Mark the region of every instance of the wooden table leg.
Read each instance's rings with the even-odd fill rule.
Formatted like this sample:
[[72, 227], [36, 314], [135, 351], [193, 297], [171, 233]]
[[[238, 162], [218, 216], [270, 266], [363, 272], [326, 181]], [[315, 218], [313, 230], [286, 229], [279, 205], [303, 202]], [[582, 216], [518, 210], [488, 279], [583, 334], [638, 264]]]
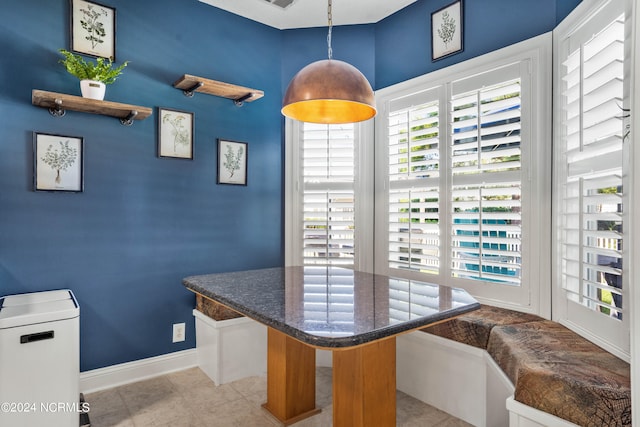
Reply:
[[316, 372], [315, 349], [300, 342], [274, 329], [269, 327], [268, 331], [267, 374], [267, 402], [262, 406], [267, 410], [284, 425], [289, 425], [316, 414], [321, 411], [315, 407], [315, 378]]
[[333, 350], [333, 427], [387, 427], [396, 425], [396, 339], [393, 337], [351, 349]]

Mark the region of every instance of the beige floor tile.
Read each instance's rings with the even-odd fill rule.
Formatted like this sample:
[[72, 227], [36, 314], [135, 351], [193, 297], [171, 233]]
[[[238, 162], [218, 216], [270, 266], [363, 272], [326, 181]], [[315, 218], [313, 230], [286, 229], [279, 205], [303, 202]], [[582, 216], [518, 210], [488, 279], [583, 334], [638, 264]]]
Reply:
[[195, 387], [189, 390], [182, 391], [182, 395], [185, 400], [186, 404], [191, 410], [198, 411], [205, 407], [214, 409], [219, 406], [242, 399], [244, 397], [228, 384], [217, 386], [210, 384]]
[[246, 397], [254, 394], [259, 392], [263, 392], [266, 398], [267, 382], [266, 377], [260, 376], [255, 376], [242, 379], [230, 383], [228, 384], [241, 394]]
[[91, 420], [101, 418], [112, 418], [114, 421], [119, 417], [127, 418], [129, 413], [128, 409], [125, 404], [117, 388], [115, 388], [85, 395], [85, 400], [89, 405], [89, 412]]
[[253, 404], [243, 398], [238, 400], [214, 407], [206, 407], [197, 412], [197, 416], [204, 426], [210, 426], [214, 427], [223, 426], [240, 426], [273, 427], [273, 424], [262, 411], [257, 409]]
[[466, 422], [460, 419], [456, 418], [450, 415], [447, 419], [442, 422], [441, 427], [473, 427], [473, 425]]
[[[92, 427], [218, 427], [275, 427], [280, 424], [260, 406], [266, 401], [266, 377], [250, 377], [217, 387], [198, 367], [115, 388], [85, 395], [91, 409], [89, 413]], [[399, 391], [397, 397], [397, 426], [402, 427], [466, 427], [470, 425]], [[294, 427], [328, 427], [332, 425], [331, 367], [317, 369], [316, 384], [316, 403], [321, 413], [296, 423]]]
[[136, 427], [141, 426], [165, 427], [176, 426], [195, 426], [199, 424], [193, 411], [187, 406], [185, 401], [182, 396], [176, 394], [147, 406], [141, 411], [133, 413], [133, 421]]
[[396, 400], [397, 404], [396, 409], [397, 414], [396, 419], [398, 425], [409, 426], [419, 425], [424, 426], [440, 426], [442, 422], [448, 419], [449, 415], [446, 413], [437, 409], [401, 392], [397, 392]]
[[316, 400], [323, 397], [332, 396], [332, 376], [328, 375], [318, 374], [320, 375], [316, 375]]
[[166, 375], [167, 379], [175, 386], [177, 390], [182, 391], [191, 389], [195, 387], [209, 385], [214, 385], [213, 381], [199, 368], [195, 366], [195, 368], [188, 369], [181, 371], [170, 373]]
[[156, 407], [174, 396], [180, 396], [173, 385], [166, 376], [162, 376], [147, 380], [125, 385], [117, 388], [131, 414], [136, 414], [150, 407]]

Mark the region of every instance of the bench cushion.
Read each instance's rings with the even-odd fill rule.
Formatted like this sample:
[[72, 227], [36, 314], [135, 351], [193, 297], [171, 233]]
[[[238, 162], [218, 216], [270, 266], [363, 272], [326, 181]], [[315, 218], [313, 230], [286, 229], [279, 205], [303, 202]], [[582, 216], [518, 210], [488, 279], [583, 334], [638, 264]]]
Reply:
[[490, 332], [495, 326], [521, 323], [545, 320], [538, 316], [497, 307], [482, 305], [480, 309], [470, 312], [446, 321], [422, 329], [422, 331], [469, 345], [483, 349], [487, 348]]
[[196, 294], [196, 309], [205, 315], [217, 321], [227, 320], [235, 318], [244, 317], [239, 313], [230, 309], [223, 305], [207, 298], [199, 294]]
[[552, 414], [582, 426], [631, 426], [631, 416], [630, 365], [558, 323], [546, 321], [497, 326], [491, 331], [487, 351], [515, 385], [514, 399], [521, 403]]

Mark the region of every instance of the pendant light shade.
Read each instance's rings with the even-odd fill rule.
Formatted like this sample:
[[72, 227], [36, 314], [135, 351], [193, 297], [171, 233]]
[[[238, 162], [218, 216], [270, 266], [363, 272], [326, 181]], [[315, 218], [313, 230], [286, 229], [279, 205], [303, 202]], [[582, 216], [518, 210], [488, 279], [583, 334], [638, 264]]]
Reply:
[[283, 102], [282, 114], [298, 121], [325, 124], [336, 124], [360, 122], [371, 118], [376, 115], [373, 90], [364, 75], [355, 67], [345, 62], [332, 59], [332, 0], [328, 0], [328, 33], [327, 37], [328, 59], [314, 62], [301, 69], [291, 81], [286, 91]]
[[286, 116], [299, 121], [326, 124], [352, 123], [366, 120], [375, 116], [374, 97], [373, 91], [366, 77], [355, 67], [343, 61], [329, 59], [314, 62], [301, 69], [294, 77], [290, 83], [284, 96], [282, 113]]

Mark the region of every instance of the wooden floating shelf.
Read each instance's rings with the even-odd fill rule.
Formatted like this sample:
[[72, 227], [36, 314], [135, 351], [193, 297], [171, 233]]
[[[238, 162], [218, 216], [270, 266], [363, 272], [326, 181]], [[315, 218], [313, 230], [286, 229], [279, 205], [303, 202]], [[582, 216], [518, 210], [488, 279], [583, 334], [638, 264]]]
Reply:
[[78, 111], [109, 116], [118, 118], [125, 125], [131, 125], [134, 120], [142, 120], [148, 117], [153, 113], [151, 108], [119, 103], [107, 101], [96, 100], [70, 95], [33, 89], [32, 94], [32, 104], [39, 107], [48, 108], [50, 113], [56, 117], [60, 117], [64, 115], [66, 110]]
[[184, 94], [189, 97], [193, 96], [194, 92], [200, 92], [233, 100], [236, 105], [240, 106], [245, 102], [252, 102], [264, 96], [264, 92], [260, 90], [248, 88], [227, 83], [208, 79], [187, 74], [185, 74], [172, 85], [176, 88], [183, 90]]

